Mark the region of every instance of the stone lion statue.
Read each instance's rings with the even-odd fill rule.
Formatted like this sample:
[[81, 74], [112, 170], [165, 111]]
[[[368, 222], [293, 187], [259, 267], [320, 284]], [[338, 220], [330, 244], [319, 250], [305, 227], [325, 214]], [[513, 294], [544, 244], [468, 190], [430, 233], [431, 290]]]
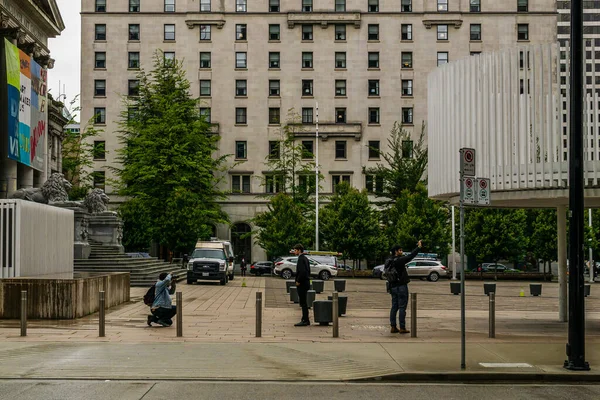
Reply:
[[26, 200], [46, 204], [51, 203], [64, 202], [68, 200], [68, 192], [72, 186], [70, 182], [64, 178], [63, 173], [53, 173], [43, 185], [41, 188], [23, 188], [18, 190], [13, 194], [12, 198]]
[[105, 212], [108, 210], [109, 197], [105, 194], [103, 190], [97, 188], [89, 192], [83, 201], [82, 206], [87, 209], [90, 214], [95, 214]]

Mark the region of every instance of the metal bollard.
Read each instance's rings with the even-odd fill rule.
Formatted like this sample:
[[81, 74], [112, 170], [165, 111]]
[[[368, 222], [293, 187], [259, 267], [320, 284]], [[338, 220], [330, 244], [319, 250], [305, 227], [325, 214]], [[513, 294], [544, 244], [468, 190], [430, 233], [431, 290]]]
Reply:
[[417, 293], [411, 293], [411, 337], [417, 337]]
[[21, 299], [20, 320], [21, 336], [27, 336], [27, 291], [21, 291]]
[[491, 292], [489, 296], [489, 338], [495, 338], [495, 293]]
[[99, 295], [99, 337], [105, 337], [105, 292], [100, 290]]
[[256, 292], [256, 332], [255, 337], [258, 337], [256, 338], [262, 337], [262, 292]]
[[183, 335], [183, 327], [182, 323], [183, 319], [182, 313], [183, 305], [182, 297], [182, 293], [183, 292], [179, 291], [176, 294], [176, 299], [177, 331], [177, 337], [182, 337]]
[[332, 314], [333, 322], [333, 337], [338, 339], [339, 335], [339, 303], [338, 292], [334, 290], [332, 297], [332, 310], [333, 316]]

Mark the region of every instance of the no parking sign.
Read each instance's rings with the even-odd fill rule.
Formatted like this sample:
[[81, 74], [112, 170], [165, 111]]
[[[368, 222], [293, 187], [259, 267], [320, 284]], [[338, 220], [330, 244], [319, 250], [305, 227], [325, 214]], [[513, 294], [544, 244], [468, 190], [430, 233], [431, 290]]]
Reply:
[[476, 200], [478, 205], [490, 205], [490, 179], [486, 178], [476, 178], [475, 186], [477, 191]]

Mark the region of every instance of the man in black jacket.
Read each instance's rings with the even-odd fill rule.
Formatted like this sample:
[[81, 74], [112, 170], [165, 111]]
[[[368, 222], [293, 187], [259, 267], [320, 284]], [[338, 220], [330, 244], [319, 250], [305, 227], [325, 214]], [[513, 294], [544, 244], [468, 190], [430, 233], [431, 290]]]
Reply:
[[303, 253], [305, 248], [300, 244], [296, 244], [294, 247], [294, 253], [298, 258], [296, 270], [296, 283], [299, 299], [299, 303], [302, 308], [302, 318], [300, 322], [295, 324], [295, 326], [306, 326], [310, 325], [307, 301], [307, 293], [310, 287], [310, 263], [307, 257]]
[[[417, 247], [408, 255], [403, 255], [401, 246], [393, 246], [392, 253], [394, 257], [392, 268], [395, 268], [398, 274], [398, 280], [390, 283], [390, 292], [392, 299], [392, 305], [390, 313], [390, 317], [391, 333], [398, 333], [405, 334], [410, 332], [406, 327], [406, 309], [408, 302], [409, 293], [408, 288], [408, 284], [410, 281], [406, 268], [406, 264], [412, 260], [419, 252], [423, 244], [419, 240]], [[399, 312], [400, 329], [397, 328], [396, 321], [396, 314]]]

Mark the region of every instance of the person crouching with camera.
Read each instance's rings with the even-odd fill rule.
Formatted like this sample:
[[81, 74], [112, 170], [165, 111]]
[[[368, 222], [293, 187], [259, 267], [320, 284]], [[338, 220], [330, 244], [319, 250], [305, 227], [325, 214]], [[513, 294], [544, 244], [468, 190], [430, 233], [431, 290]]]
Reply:
[[175, 294], [177, 276], [162, 272], [159, 276], [159, 278], [155, 285], [155, 297], [151, 307], [151, 315], [148, 315], [147, 323], [149, 327], [153, 323], [157, 323], [163, 327], [167, 327], [173, 324], [172, 318], [176, 315], [176, 306], [172, 306], [171, 294]]

